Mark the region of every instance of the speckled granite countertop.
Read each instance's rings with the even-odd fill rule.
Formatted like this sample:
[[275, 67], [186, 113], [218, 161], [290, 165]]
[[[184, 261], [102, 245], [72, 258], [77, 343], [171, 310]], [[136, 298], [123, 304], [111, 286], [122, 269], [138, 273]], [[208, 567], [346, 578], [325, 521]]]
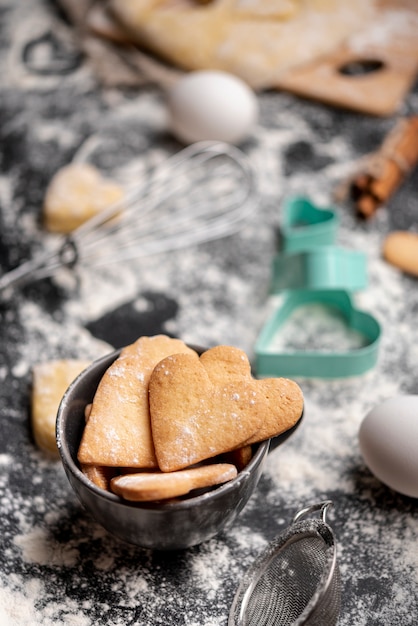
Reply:
[[[266, 92], [259, 96], [261, 120], [243, 149], [258, 167], [260, 197], [257, 218], [232, 238], [126, 264], [109, 266], [95, 273], [83, 267], [76, 282], [58, 277], [22, 289], [0, 307], [0, 411], [0, 490], [1, 514], [0, 623], [7, 625], [143, 625], [224, 626], [239, 578], [261, 549], [290, 522], [297, 509], [327, 497], [335, 501], [330, 521], [336, 533], [343, 586], [342, 626], [416, 625], [418, 618], [418, 513], [416, 501], [397, 495], [375, 479], [364, 465], [358, 447], [357, 432], [364, 415], [380, 401], [403, 393], [418, 394], [418, 297], [417, 282], [386, 264], [380, 256], [382, 240], [390, 230], [416, 228], [418, 219], [418, 178], [412, 176], [390, 203], [368, 223], [360, 222], [348, 207], [335, 205], [340, 217], [339, 244], [367, 253], [369, 284], [356, 298], [361, 306], [375, 315], [384, 329], [377, 366], [361, 377], [339, 380], [299, 380], [306, 399], [304, 423], [284, 445], [271, 453], [256, 492], [230, 531], [184, 553], [153, 553], [116, 542], [85, 513], [73, 494], [59, 462], [46, 459], [33, 443], [28, 416], [32, 366], [41, 360], [63, 357], [94, 358], [142, 334], [170, 333], [197, 345], [233, 344], [253, 355], [255, 340], [267, 316], [270, 274], [283, 198], [304, 193], [320, 205], [329, 205], [338, 182], [345, 179], [357, 158], [376, 148], [395, 121], [340, 111], [283, 94]], [[38, 221], [46, 185], [55, 171], [73, 158], [92, 136], [114, 145], [117, 158], [126, 159], [132, 154], [148, 163], [161, 154], [172, 154], [180, 148], [165, 130], [164, 99], [157, 89], [128, 90], [100, 88], [63, 19], [48, 2], [0, 2], [0, 110], [0, 216], [1, 266], [9, 269], [36, 249], [44, 236]], [[414, 90], [400, 113], [418, 109], [418, 90]]]

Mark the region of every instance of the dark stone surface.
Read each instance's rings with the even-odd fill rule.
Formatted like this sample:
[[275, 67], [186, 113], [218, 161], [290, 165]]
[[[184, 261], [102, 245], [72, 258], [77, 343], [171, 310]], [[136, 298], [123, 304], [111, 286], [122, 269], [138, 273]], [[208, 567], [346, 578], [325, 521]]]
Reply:
[[[255, 340], [269, 312], [269, 280], [283, 198], [303, 193], [322, 206], [333, 204], [333, 192], [358, 158], [375, 149], [397, 118], [380, 119], [335, 109], [270, 91], [259, 95], [261, 120], [243, 149], [257, 166], [260, 197], [255, 217], [237, 236], [97, 269], [81, 266], [75, 274], [63, 272], [20, 289], [0, 304], [0, 500], [1, 504], [0, 565], [0, 623], [7, 625], [142, 625], [225, 626], [237, 583], [260, 550], [291, 521], [298, 508], [328, 497], [335, 502], [330, 521], [336, 533], [343, 586], [342, 626], [411, 626], [417, 623], [418, 515], [416, 501], [392, 492], [371, 475], [358, 452], [357, 432], [362, 419], [371, 408], [388, 397], [418, 393], [417, 281], [384, 263], [380, 250], [385, 235], [393, 229], [416, 229], [418, 216], [416, 172], [371, 222], [359, 222], [348, 205], [334, 205], [340, 216], [339, 244], [366, 252], [370, 285], [355, 298], [359, 306], [376, 315], [383, 329], [378, 365], [366, 375], [348, 380], [299, 380], [306, 399], [303, 424], [287, 442], [271, 453], [259, 487], [233, 527], [221, 536], [186, 552], [161, 554], [122, 544], [102, 530], [80, 507], [58, 461], [48, 459], [34, 445], [30, 423], [31, 372], [34, 364], [56, 358], [95, 358], [141, 333], [165, 332], [197, 345], [232, 344], [253, 355]], [[48, 181], [59, 168], [83, 153], [106, 172], [119, 172], [135, 158], [143, 171], [181, 148], [164, 126], [164, 98], [157, 89], [129, 90], [104, 89], [98, 84], [63, 15], [47, 2], [2, 2], [0, 24], [0, 261], [4, 272], [54, 241], [42, 228], [42, 203]], [[402, 111], [418, 110], [418, 89], [413, 89]]]

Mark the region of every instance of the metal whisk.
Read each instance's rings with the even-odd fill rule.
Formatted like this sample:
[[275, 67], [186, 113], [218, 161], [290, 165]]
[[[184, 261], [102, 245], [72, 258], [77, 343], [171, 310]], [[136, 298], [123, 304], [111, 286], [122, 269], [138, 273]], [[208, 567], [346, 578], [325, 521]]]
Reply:
[[253, 168], [245, 154], [234, 146], [220, 142], [206, 141], [190, 145], [155, 168], [145, 181], [135, 185], [121, 201], [113, 204], [84, 223], [67, 236], [60, 237], [55, 248], [28, 261], [0, 277], [0, 291], [15, 285], [34, 281], [50, 276], [59, 268], [87, 264], [91, 267], [96, 267], [112, 262], [124, 261], [157, 253], [165, 252], [231, 235], [240, 229], [254, 210], [255, 190], [255, 180]]
[[[328, 500], [302, 510], [295, 516], [292, 524], [267, 547], [244, 576], [238, 589], [230, 613], [228, 626], [335, 626], [339, 617], [341, 596], [339, 571], [336, 556], [336, 547], [333, 532], [326, 522], [326, 513], [332, 502]], [[322, 519], [301, 519], [308, 514], [320, 510], [322, 514]]]

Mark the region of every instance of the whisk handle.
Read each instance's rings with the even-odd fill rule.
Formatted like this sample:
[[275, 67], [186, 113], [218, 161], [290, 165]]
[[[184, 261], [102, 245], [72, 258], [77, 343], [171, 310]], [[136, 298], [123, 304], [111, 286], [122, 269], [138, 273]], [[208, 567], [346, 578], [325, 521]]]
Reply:
[[24, 285], [36, 280], [49, 276], [59, 267], [74, 267], [78, 259], [78, 252], [77, 245], [69, 235], [61, 241], [56, 251], [49, 251], [25, 262], [0, 277], [0, 293], [5, 291], [18, 285]]
[[36, 270], [43, 266], [43, 258], [38, 258], [36, 259], [31, 259], [27, 261], [0, 277], [0, 292], [4, 291], [19, 284], [27, 284]]

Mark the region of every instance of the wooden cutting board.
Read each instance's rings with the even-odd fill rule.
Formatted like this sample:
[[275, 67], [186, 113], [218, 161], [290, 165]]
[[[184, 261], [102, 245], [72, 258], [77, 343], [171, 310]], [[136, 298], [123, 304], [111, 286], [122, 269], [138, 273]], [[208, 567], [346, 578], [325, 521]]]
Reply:
[[[374, 115], [387, 116], [397, 111], [418, 75], [418, 0], [377, 0], [376, 18], [330, 54], [313, 58], [311, 62], [295, 66], [278, 76], [268, 87], [288, 91], [306, 98], [314, 99], [328, 104]], [[152, 81], [161, 82], [161, 73], [164, 72], [164, 80], [177, 80], [180, 68], [175, 66], [170, 70], [147, 50], [143, 49], [130, 39], [130, 34], [120, 28], [107, 11], [107, 3], [93, 5], [89, 12], [88, 26], [93, 32], [117, 47], [108, 46], [98, 51], [103, 66], [103, 56], [110, 57], [115, 49], [121, 56], [129, 54], [129, 68], [134, 67], [131, 78], [134, 85], [139, 71]], [[105, 62], [104, 74], [108, 82], [111, 73], [112, 63]], [[61, 3], [72, 5], [73, 0], [60, 0]], [[93, 0], [78, 0], [78, 2], [89, 4]], [[245, 66], [245, 48], [242, 59]]]
[[411, 88], [418, 74], [418, 0], [382, 0], [379, 4], [378, 16], [375, 22], [353, 37], [333, 53], [287, 72], [276, 84], [277, 88], [336, 106], [376, 115], [385, 116], [393, 114], [400, 106], [406, 94]]

